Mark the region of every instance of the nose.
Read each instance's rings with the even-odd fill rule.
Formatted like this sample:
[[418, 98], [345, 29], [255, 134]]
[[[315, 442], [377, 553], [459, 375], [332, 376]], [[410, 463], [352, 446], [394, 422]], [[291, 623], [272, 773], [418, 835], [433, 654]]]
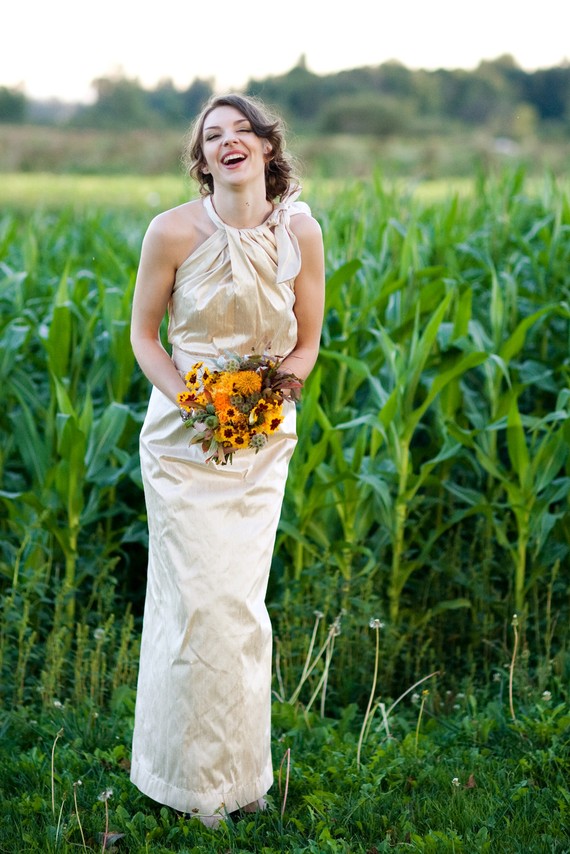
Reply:
[[229, 129], [224, 132], [223, 141], [223, 145], [227, 145], [237, 142], [237, 132], [233, 129]]

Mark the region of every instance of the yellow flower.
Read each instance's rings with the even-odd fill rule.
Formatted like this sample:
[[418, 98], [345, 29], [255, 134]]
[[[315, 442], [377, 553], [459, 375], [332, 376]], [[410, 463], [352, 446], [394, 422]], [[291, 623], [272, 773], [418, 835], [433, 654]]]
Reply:
[[252, 411], [251, 415], [255, 415], [255, 421], [251, 421], [250, 415], [250, 423], [254, 424], [257, 431], [267, 434], [275, 432], [283, 421], [283, 417], [281, 404], [273, 404], [266, 401], [260, 401]]
[[274, 415], [270, 420], [268, 429], [271, 434], [276, 431], [283, 420], [283, 415]]
[[213, 372], [211, 373], [206, 371], [203, 375], [202, 380], [204, 388], [211, 391], [219, 388], [220, 379], [223, 375], [218, 372]]
[[215, 430], [214, 437], [215, 439], [224, 443], [231, 443], [236, 435], [234, 427], [230, 425], [221, 426], [216, 432]]
[[188, 391], [178, 393], [177, 398], [178, 405], [182, 408], [189, 412], [192, 408], [192, 406], [197, 401], [195, 396], [192, 392]]
[[193, 365], [191, 369], [185, 376], [185, 380], [187, 384], [192, 386], [199, 385], [198, 372], [202, 366], [204, 362], [198, 362]]

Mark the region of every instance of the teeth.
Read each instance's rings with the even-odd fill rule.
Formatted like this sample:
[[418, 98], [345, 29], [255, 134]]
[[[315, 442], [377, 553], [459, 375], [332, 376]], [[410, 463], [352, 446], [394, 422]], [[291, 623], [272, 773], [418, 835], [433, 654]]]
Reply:
[[230, 154], [223, 158], [223, 163], [225, 164], [239, 160], [240, 160], [244, 159], [243, 155], [239, 154]]

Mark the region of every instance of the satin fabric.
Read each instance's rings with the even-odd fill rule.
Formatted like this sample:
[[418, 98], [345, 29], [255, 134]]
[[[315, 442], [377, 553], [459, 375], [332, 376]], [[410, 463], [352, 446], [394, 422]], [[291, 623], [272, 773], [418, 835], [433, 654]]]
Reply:
[[[152, 799], [187, 813], [206, 814], [232, 811], [262, 797], [273, 783], [270, 737], [272, 630], [264, 600], [289, 462], [296, 443], [295, 404], [286, 401], [284, 422], [259, 453], [246, 449], [234, 454], [233, 463], [223, 467], [206, 460], [200, 445], [189, 445], [189, 435], [174, 404], [154, 387], [140, 438], [140, 455], [149, 527], [149, 562], [136, 704], [131, 773], [132, 782]], [[227, 350], [242, 355], [254, 352], [286, 356], [296, 344], [297, 326], [294, 312], [294, 281], [301, 264], [298, 244], [289, 227], [290, 217], [309, 209], [294, 197], [276, 206], [268, 219], [257, 228], [237, 229], [226, 225], [217, 215], [208, 196], [203, 203], [217, 230], [188, 257], [178, 270], [169, 307], [169, 336], [174, 364], [183, 375], [198, 359], [210, 364]]]

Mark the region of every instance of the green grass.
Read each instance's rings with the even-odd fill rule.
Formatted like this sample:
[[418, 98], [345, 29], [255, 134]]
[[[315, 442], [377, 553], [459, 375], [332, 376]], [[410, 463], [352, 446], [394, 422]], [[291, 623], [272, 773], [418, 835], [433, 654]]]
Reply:
[[359, 770], [355, 761], [358, 712], [350, 705], [337, 720], [323, 719], [286, 704], [273, 704], [275, 782], [266, 814], [232, 820], [223, 830], [210, 831], [147, 799], [131, 785], [128, 778], [134, 690], [124, 688], [117, 692], [109, 710], [70, 702], [38, 713], [26, 707], [2, 715], [0, 837], [0, 851], [46, 854], [53, 852], [100, 851], [107, 820], [101, 794], [111, 791], [108, 801], [108, 830], [122, 837], [111, 850], [158, 854], [169, 852], [344, 852], [368, 854], [398, 850], [422, 852], [499, 852], [503, 854], [564, 854], [570, 850], [570, 800], [566, 781], [570, 770], [569, 705], [538, 697], [529, 702], [516, 725], [507, 718], [505, 706], [496, 700], [478, 706], [477, 695], [446, 697], [448, 711], [436, 714], [430, 697], [420, 732], [416, 733], [417, 711], [412, 704], [391, 721], [391, 738], [378, 726], [370, 734]]
[[158, 176], [138, 176], [134, 175], [112, 176], [82, 176], [66, 174], [40, 173], [4, 173], [0, 182], [0, 205], [5, 209], [17, 209], [29, 211], [40, 209], [57, 210], [67, 207], [81, 210], [102, 208], [125, 209], [135, 209], [152, 215], [187, 200], [190, 196], [190, 189], [184, 178], [170, 175]]
[[[195, 191], [183, 176], [144, 176], [124, 175], [120, 176], [57, 174], [43, 172], [37, 173], [4, 173], [0, 182], [0, 206], [8, 210], [21, 210], [29, 212], [39, 209], [58, 211], [68, 206], [80, 211], [88, 209], [135, 209], [152, 215], [196, 196]], [[398, 191], [428, 203], [441, 201], [455, 194], [464, 197], [472, 196], [475, 182], [470, 178], [452, 178], [423, 181], [400, 179], [396, 184]], [[330, 179], [323, 181], [304, 181], [305, 197], [316, 198], [324, 204], [344, 189], [344, 181]]]

